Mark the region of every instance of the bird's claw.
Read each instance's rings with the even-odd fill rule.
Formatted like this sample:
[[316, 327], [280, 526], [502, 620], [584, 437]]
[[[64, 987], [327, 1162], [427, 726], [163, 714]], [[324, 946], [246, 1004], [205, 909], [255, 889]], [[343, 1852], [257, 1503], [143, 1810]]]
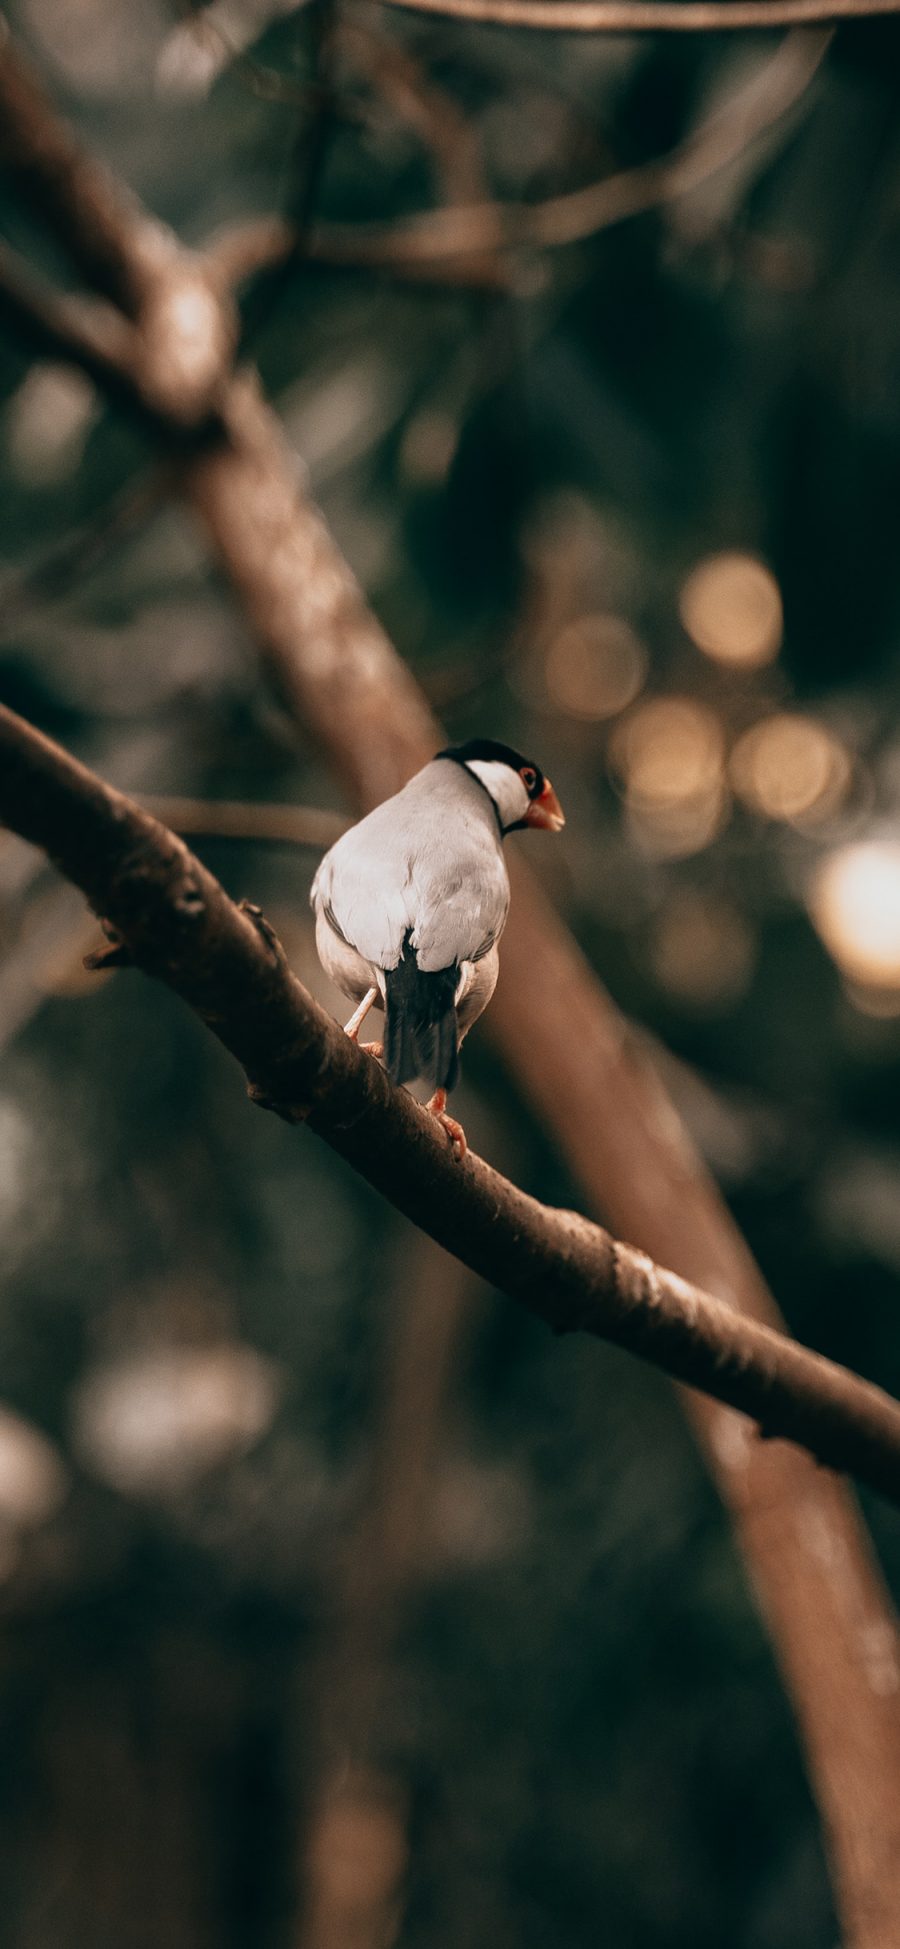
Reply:
[[455, 1156], [460, 1163], [465, 1157], [468, 1149], [466, 1136], [462, 1124], [446, 1112], [440, 1112], [436, 1114], [438, 1121], [446, 1131]]
[[379, 1061], [383, 1058], [384, 1050], [384, 1044], [380, 1041], [374, 1041], [361, 1044], [358, 1045], [363, 1051]]
[[83, 957], [83, 967], [90, 972], [105, 972], [113, 969], [133, 967], [134, 963], [130, 950], [110, 922], [102, 918], [100, 923], [106, 938], [104, 944]]
[[427, 1109], [443, 1127], [447, 1134], [452, 1148], [458, 1161], [462, 1161], [466, 1157], [468, 1146], [464, 1130], [461, 1124], [446, 1111], [447, 1093], [445, 1089], [438, 1089], [426, 1105]]

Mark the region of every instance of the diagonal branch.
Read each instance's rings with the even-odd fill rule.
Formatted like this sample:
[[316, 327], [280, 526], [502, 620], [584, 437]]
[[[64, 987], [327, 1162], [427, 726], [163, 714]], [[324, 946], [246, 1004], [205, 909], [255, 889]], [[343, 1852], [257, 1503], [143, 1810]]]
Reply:
[[133, 400], [132, 369], [134, 332], [118, 310], [100, 301], [58, 295], [55, 289], [35, 275], [10, 247], [0, 241], [0, 324], [29, 357], [39, 356], [75, 363], [113, 399]]
[[[100, 162], [82, 148], [71, 128], [60, 118], [48, 118], [42, 86], [14, 44], [6, 20], [0, 14], [0, 93], [3, 99], [0, 120], [0, 164], [8, 173], [22, 197], [46, 224], [88, 284], [135, 317], [160, 264], [171, 257], [176, 241], [162, 224], [143, 218], [137, 235], [138, 205]], [[129, 248], [128, 232], [135, 229]]]
[[[167, 226], [147, 216], [131, 193], [83, 149], [66, 122], [49, 113], [40, 83], [16, 48], [0, 14], [0, 167], [32, 207], [89, 285], [135, 322], [128, 368], [118, 376], [125, 392], [128, 380], [136, 404], [174, 422], [203, 432], [214, 414], [218, 389], [229, 369], [236, 341], [236, 316], [206, 262], [181, 246]], [[6, 303], [24, 305], [33, 297], [37, 329], [45, 330], [49, 303], [19, 275], [11, 259], [6, 266]], [[84, 362], [77, 345], [78, 313], [58, 307], [50, 320], [72, 335], [68, 355]], [[126, 341], [123, 329], [113, 350], [113, 365]], [[112, 385], [112, 376], [99, 371], [91, 375]]]
[[762, 1324], [748, 1320], [575, 1213], [546, 1208], [473, 1156], [458, 1164], [437, 1124], [328, 1018], [289, 970], [268, 928], [234, 905], [217, 881], [173, 834], [9, 710], [0, 706], [0, 813], [10, 828], [45, 851], [119, 932], [129, 958], [181, 994], [244, 1067], [253, 1098], [293, 1122], [305, 1122], [394, 1205], [466, 1265], [544, 1319], [558, 1333], [580, 1330], [618, 1344], [754, 1419], [766, 1437], [784, 1436], [808, 1448], [822, 1464], [852, 1471], [900, 1504], [900, 1406], [883, 1391]]

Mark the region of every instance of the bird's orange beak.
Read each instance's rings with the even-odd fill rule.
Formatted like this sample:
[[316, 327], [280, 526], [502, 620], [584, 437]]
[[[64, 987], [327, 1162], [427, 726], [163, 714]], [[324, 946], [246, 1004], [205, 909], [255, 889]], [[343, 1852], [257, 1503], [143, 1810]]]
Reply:
[[523, 823], [531, 827], [547, 829], [553, 831], [560, 831], [565, 825], [565, 817], [556, 794], [549, 780], [545, 779], [543, 789], [537, 798], [531, 802], [525, 815]]

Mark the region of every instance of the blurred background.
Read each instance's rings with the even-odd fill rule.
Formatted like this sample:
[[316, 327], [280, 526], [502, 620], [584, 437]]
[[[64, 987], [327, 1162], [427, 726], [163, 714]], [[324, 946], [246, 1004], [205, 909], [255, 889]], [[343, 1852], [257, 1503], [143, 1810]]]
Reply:
[[[259, 214], [299, 221], [311, 249], [245, 280], [244, 337], [316, 497], [372, 603], [453, 734], [504, 736], [550, 772], [569, 816], [562, 840], [520, 839], [613, 996], [656, 1047], [666, 1081], [798, 1335], [900, 1393], [900, 889], [897, 516], [900, 487], [900, 30], [866, 23], [823, 36], [571, 37], [456, 27], [358, 3], [327, 10], [228, 0], [192, 12], [162, 0], [17, 0], [10, 20], [83, 137], [190, 243]], [[822, 1949], [837, 1937], [816, 1825], [788, 1707], [723, 1513], [662, 1377], [597, 1344], [563, 1342], [443, 1258], [310, 1137], [252, 1113], [227, 1057], [170, 994], [135, 975], [87, 977], [80, 968], [97, 926], [36, 855], [7, 836], [0, 844], [0, 1642], [0, 1943], [10, 1949], [374, 1949], [545, 1949]], [[0, 347], [0, 695], [131, 792], [345, 812], [337, 787], [260, 676], [252, 643], [150, 443], [75, 373]], [[459, 1110], [474, 1146], [544, 1200], [580, 1200], [478, 1029], [468, 1043]], [[306, 902], [316, 846], [216, 837], [194, 841], [230, 891], [264, 906], [301, 977], [339, 1014], [316, 965]], [[520, 205], [502, 260], [464, 222], [449, 253], [404, 221], [445, 201]], [[18, 202], [0, 188], [2, 232], [55, 278], [66, 274]], [[867, 1511], [889, 1580], [900, 1590], [900, 1520], [874, 1500]]]

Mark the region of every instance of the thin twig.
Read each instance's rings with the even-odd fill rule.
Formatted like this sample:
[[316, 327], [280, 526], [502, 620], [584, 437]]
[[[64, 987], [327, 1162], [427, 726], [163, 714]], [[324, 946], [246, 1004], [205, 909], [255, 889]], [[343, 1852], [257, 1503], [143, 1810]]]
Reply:
[[61, 295], [35, 273], [8, 245], [0, 241], [0, 325], [17, 340], [25, 354], [74, 363], [113, 397], [133, 396], [134, 329], [116, 308], [99, 300]]
[[[41, 554], [0, 581], [0, 627], [6, 630], [27, 620], [36, 605], [63, 601], [77, 585], [82, 590], [87, 579], [131, 533], [145, 526], [173, 491], [177, 473], [169, 460], [143, 472], [138, 471], [105, 499], [90, 517], [69, 527], [63, 537]], [[130, 387], [125, 406], [131, 403]]]
[[452, 205], [481, 201], [483, 190], [482, 152], [475, 126], [449, 91], [439, 85], [420, 59], [392, 34], [379, 33], [358, 20], [343, 23], [337, 31], [338, 48], [377, 90], [380, 97], [418, 137], [433, 159], [445, 203]]
[[149, 813], [178, 833], [209, 837], [222, 837], [257, 842], [280, 843], [320, 850], [327, 848], [347, 829], [349, 821], [341, 815], [321, 808], [221, 800], [213, 801], [179, 797], [142, 795], [140, 801]]
[[[453, 208], [486, 207], [479, 144], [471, 126], [452, 96], [433, 81], [413, 55], [394, 39], [353, 22], [337, 24], [332, 33], [336, 49], [362, 71], [394, 111], [422, 139], [433, 157], [445, 202]], [[421, 278], [422, 272], [414, 257], [404, 262], [402, 250], [394, 261], [387, 261], [380, 241], [383, 226], [313, 225], [309, 219], [300, 226], [282, 217], [247, 219], [222, 231], [208, 246], [208, 257], [225, 289], [235, 289], [264, 269], [283, 268], [302, 258], [308, 264], [337, 268], [381, 269]], [[508, 278], [478, 250], [468, 264], [457, 267], [452, 281], [476, 289], [503, 289]]]
[[[489, 263], [479, 254], [477, 264], [470, 266], [465, 249], [449, 252], [444, 260], [437, 251], [433, 259], [392, 250], [392, 226], [340, 225], [323, 224], [310, 236], [304, 262], [314, 270], [373, 273], [419, 287], [458, 290], [487, 291], [508, 288], [509, 275], [499, 263]], [[223, 289], [236, 289], [262, 269], [293, 255], [295, 234], [290, 224], [278, 216], [251, 217], [227, 226], [208, 241], [208, 261]]]
[[[408, 270], [416, 266], [447, 264], [455, 259], [503, 255], [521, 248], [555, 249], [581, 242], [618, 223], [687, 194], [733, 162], [781, 120], [802, 97], [822, 63], [833, 36], [833, 29], [819, 33], [797, 32], [786, 35], [776, 53], [696, 130], [665, 156], [616, 173], [599, 182], [534, 204], [488, 201], [421, 212], [388, 224], [320, 225], [311, 240], [311, 253], [318, 261]], [[261, 219], [219, 240], [214, 249], [221, 276], [228, 280], [244, 262], [263, 262], [268, 251], [275, 260], [290, 248], [288, 230], [271, 219]]]

